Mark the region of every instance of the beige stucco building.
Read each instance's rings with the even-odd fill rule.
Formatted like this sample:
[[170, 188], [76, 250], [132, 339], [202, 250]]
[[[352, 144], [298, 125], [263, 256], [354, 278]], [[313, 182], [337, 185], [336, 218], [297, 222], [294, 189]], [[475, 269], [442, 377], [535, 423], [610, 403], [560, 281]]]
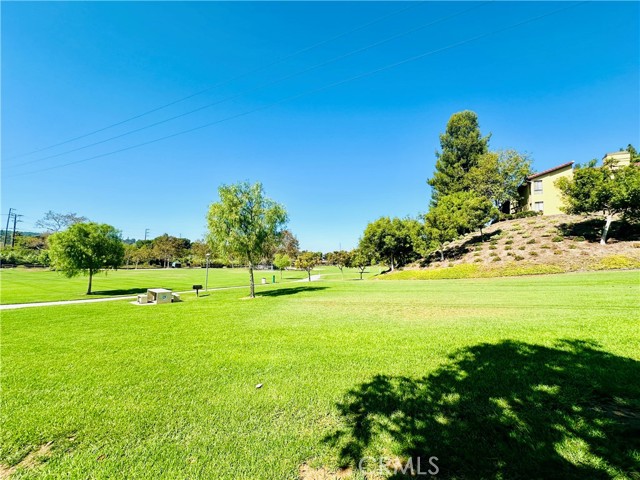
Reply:
[[[563, 213], [561, 209], [563, 204], [562, 197], [559, 190], [555, 184], [556, 180], [562, 177], [572, 178], [573, 174], [573, 162], [568, 162], [547, 170], [528, 176], [526, 180], [519, 189], [520, 197], [517, 209], [521, 211], [538, 211], [545, 215], [557, 215]], [[619, 151], [617, 152], [607, 153], [603, 158], [603, 164], [610, 162], [613, 169], [630, 165], [631, 161], [631, 154], [627, 151]]]
[[519, 207], [523, 211], [537, 211], [541, 212], [545, 215], [555, 215], [563, 213], [560, 208], [562, 205], [562, 198], [559, 190], [555, 185], [555, 181], [562, 177], [567, 177], [571, 178], [573, 174], [573, 161], [572, 161], [538, 173], [528, 176], [525, 182], [520, 188], [521, 197]]
[[630, 152], [622, 150], [624, 151], [617, 151], [619, 152], [607, 153], [603, 158], [603, 164], [608, 163], [606, 162], [611, 162], [613, 168], [617, 168], [626, 166], [630, 165], [631, 161], [631, 156]]

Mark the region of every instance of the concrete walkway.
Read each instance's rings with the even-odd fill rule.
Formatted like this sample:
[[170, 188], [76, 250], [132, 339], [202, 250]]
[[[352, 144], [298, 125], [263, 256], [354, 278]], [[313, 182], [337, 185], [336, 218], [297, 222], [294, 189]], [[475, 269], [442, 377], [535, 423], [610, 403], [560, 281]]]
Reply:
[[[109, 297], [94, 299], [87, 299], [31, 303], [14, 304], [0, 305], [0, 310], [8, 310], [35, 307], [40, 307], [62, 305], [67, 305], [93, 303], [114, 301], [123, 300], [136, 300], [138, 295], [133, 295], [131, 296], [123, 296]], [[208, 289], [208, 292], [234, 289], [247, 288], [248, 284], [242, 286], [220, 287]], [[191, 293], [195, 293], [195, 290], [189, 290], [185, 291], [173, 292], [178, 294]], [[320, 279], [321, 275], [311, 275], [311, 281], [316, 281]], [[300, 280], [296, 280], [292, 282], [287, 282], [285, 283], [307, 282], [310, 280], [306, 278]], [[205, 293], [204, 290], [200, 290], [201, 293]], [[260, 285], [256, 284], [256, 288]]]

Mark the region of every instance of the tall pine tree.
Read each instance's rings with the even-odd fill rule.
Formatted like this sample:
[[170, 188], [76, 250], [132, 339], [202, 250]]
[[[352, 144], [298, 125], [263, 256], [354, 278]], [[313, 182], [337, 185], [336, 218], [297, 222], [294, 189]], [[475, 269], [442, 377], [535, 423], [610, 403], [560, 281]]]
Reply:
[[469, 170], [476, 165], [480, 156], [487, 153], [490, 135], [482, 137], [479, 126], [478, 118], [475, 112], [466, 110], [452, 115], [447, 123], [446, 132], [440, 135], [440, 141], [442, 152], [436, 152], [437, 161], [435, 174], [428, 182], [433, 189], [432, 196], [432, 204], [437, 204], [439, 198], [457, 192], [467, 190], [468, 186], [464, 179]]

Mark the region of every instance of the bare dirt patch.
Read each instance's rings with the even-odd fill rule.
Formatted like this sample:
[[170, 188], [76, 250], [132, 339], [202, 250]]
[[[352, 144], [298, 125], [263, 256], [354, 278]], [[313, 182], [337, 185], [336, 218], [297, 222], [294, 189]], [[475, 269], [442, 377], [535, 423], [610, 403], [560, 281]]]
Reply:
[[19, 469], [32, 469], [37, 467], [46, 461], [51, 454], [53, 442], [49, 442], [42, 445], [36, 450], [34, 450], [29, 453], [17, 464], [13, 466], [8, 466], [0, 464], [0, 479], [7, 479]]
[[353, 474], [352, 468], [342, 468], [335, 472], [332, 472], [323, 467], [315, 469], [306, 464], [300, 465], [299, 474], [299, 480], [331, 480], [351, 478]]

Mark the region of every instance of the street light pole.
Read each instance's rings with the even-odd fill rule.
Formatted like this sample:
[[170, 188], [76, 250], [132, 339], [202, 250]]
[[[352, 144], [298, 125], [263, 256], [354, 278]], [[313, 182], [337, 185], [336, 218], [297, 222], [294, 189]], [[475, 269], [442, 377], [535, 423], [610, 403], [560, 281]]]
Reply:
[[206, 272], [205, 287], [205, 291], [208, 291], [208, 275], [209, 269], [210, 253], [207, 253], [206, 256]]

